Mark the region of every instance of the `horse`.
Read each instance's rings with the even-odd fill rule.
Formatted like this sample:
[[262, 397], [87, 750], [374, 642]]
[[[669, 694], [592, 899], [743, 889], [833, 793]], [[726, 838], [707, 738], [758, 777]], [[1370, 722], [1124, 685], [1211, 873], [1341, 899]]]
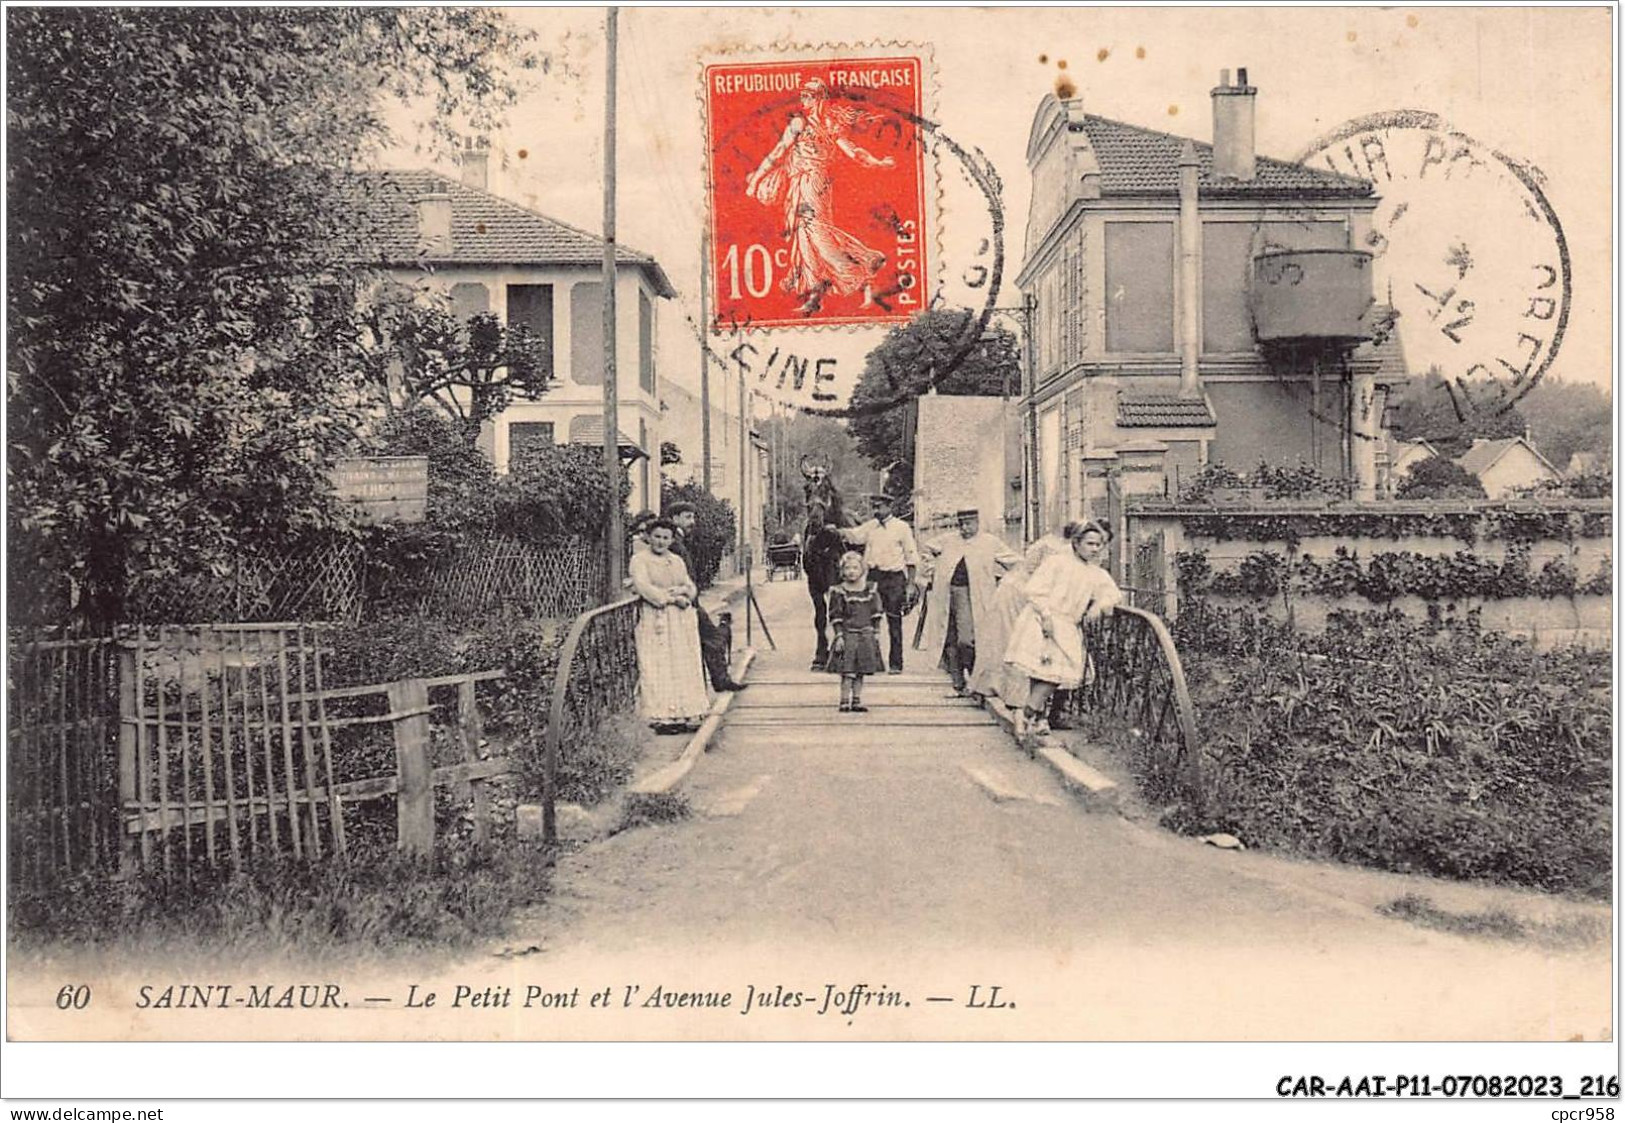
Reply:
[[801, 462], [807, 518], [803, 539], [803, 565], [809, 593], [814, 605], [814, 621], [817, 643], [812, 669], [823, 670], [829, 658], [827, 595], [830, 588], [839, 583], [839, 560], [848, 547], [837, 530], [856, 525], [856, 521], [846, 514], [838, 486], [829, 473], [827, 465], [804, 455]]

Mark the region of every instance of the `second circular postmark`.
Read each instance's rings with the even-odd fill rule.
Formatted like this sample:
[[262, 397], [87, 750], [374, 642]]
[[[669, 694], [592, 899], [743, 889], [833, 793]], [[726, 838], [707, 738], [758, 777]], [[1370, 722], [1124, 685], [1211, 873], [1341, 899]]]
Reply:
[[1507, 411], [1546, 375], [1560, 350], [1570, 314], [1572, 269], [1562, 225], [1544, 190], [1544, 176], [1536, 167], [1470, 137], [1433, 112], [1397, 110], [1357, 117], [1313, 141], [1299, 157], [1300, 162], [1371, 181], [1381, 199], [1363, 249], [1373, 253], [1377, 300], [1393, 305], [1412, 373], [1439, 372], [1460, 413]]

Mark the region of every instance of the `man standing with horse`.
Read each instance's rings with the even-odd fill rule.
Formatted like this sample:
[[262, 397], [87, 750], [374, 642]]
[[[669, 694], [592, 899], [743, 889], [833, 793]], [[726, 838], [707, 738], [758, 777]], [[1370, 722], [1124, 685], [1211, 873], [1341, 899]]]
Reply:
[[844, 540], [863, 547], [870, 578], [878, 588], [886, 615], [889, 635], [888, 673], [899, 676], [903, 670], [903, 618], [916, 583], [919, 558], [914, 536], [908, 524], [893, 516], [893, 497], [882, 492], [870, 496], [873, 518], [859, 526], [839, 531]]
[[805, 479], [804, 492], [807, 520], [803, 541], [803, 567], [806, 574], [809, 594], [814, 604], [816, 650], [812, 665], [813, 671], [825, 670], [829, 655], [827, 593], [839, 581], [838, 564], [846, 546], [839, 532], [847, 523], [839, 490], [821, 458], [802, 456], [801, 470]]

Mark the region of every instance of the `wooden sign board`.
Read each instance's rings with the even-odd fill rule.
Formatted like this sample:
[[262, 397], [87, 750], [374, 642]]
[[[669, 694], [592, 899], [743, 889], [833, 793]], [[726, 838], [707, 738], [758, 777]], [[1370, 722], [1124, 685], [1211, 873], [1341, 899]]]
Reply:
[[428, 475], [428, 458], [424, 456], [343, 457], [335, 462], [332, 474], [333, 484], [339, 496], [354, 503], [362, 521], [373, 524], [387, 522], [420, 522], [426, 518]]

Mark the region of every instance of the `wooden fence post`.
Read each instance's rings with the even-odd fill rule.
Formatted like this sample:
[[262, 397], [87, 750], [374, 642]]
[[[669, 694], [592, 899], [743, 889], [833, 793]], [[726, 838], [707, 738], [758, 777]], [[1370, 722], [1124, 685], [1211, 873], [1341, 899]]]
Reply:
[[138, 870], [138, 843], [140, 837], [144, 837], [145, 825], [141, 836], [130, 833], [125, 827], [126, 808], [138, 798], [138, 748], [141, 731], [141, 698], [137, 687], [136, 670], [137, 651], [120, 647], [117, 658], [119, 710], [120, 720], [118, 738], [118, 805], [114, 823], [118, 834], [120, 873], [125, 876], [133, 875]]
[[398, 782], [398, 848], [406, 854], [425, 857], [432, 854], [434, 842], [434, 781], [429, 757], [430, 733], [427, 686], [420, 678], [389, 683], [388, 701], [391, 712], [398, 715], [393, 722]]
[[[479, 746], [483, 733], [483, 721], [477, 705], [474, 680], [465, 680], [458, 684], [457, 728], [464, 761], [471, 764], [479, 760]], [[459, 794], [468, 789], [461, 797], [471, 799], [475, 846], [485, 846], [489, 841], [491, 821], [490, 802], [486, 780], [475, 780], [459, 787]]]

